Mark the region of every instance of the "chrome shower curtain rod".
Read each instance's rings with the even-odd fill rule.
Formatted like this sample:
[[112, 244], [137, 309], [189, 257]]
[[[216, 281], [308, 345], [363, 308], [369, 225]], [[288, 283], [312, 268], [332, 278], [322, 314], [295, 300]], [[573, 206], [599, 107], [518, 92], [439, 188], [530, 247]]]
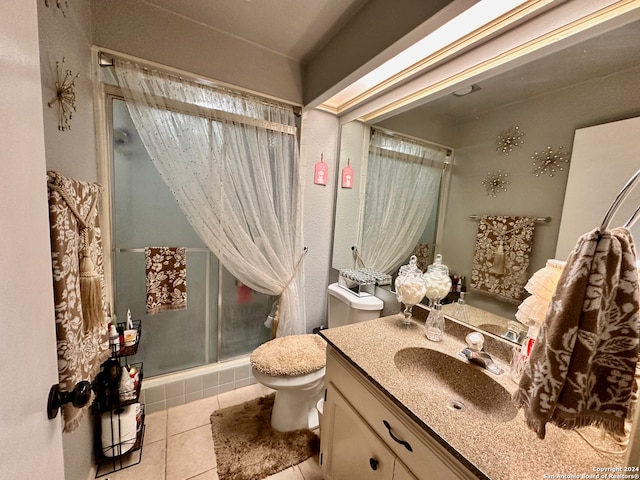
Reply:
[[401, 137], [427, 145], [434, 148], [440, 149], [446, 151], [447, 156], [451, 156], [453, 154], [453, 150], [450, 147], [440, 144], [421, 138], [410, 135], [392, 130], [387, 128], [379, 127], [374, 125], [370, 127], [370, 131], [372, 136], [374, 131], [378, 131], [391, 136]]

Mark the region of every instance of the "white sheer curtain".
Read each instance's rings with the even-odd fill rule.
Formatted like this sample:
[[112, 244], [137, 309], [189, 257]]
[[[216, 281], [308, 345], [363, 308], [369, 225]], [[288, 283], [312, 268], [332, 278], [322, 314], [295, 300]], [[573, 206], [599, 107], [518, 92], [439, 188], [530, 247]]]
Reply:
[[133, 121], [158, 171], [176, 198], [186, 217], [207, 246], [230, 272], [243, 283], [256, 291], [280, 297], [278, 336], [306, 333], [302, 260], [304, 250], [302, 232], [302, 169], [299, 161], [294, 112], [290, 107], [185, 80], [163, 72], [149, 70], [131, 62], [116, 60], [115, 71]]
[[390, 274], [394, 272], [408, 256], [414, 248], [424, 231], [433, 207], [437, 200], [444, 163], [447, 155], [447, 150], [395, 134], [390, 134], [374, 129], [370, 140], [367, 173], [365, 200], [362, 226], [360, 234], [360, 256], [367, 267]]

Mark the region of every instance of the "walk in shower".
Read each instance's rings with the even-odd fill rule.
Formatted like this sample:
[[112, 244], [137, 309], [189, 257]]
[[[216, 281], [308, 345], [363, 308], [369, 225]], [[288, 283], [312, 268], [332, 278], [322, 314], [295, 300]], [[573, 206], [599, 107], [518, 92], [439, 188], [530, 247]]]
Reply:
[[[241, 284], [219, 262], [215, 255], [205, 246], [187, 220], [169, 189], [159, 175], [136, 131], [124, 101], [116, 97], [107, 96], [107, 109], [112, 118], [112, 162], [111, 166], [112, 228], [114, 256], [114, 295], [115, 311], [118, 321], [124, 321], [128, 308], [132, 313], [132, 318], [142, 320], [142, 337], [137, 354], [131, 361], [144, 363], [144, 373], [146, 378], [217, 364], [246, 355], [256, 347], [270, 338], [271, 331], [263, 325], [271, 311], [275, 297], [256, 292]], [[187, 309], [147, 315], [145, 309], [146, 294], [145, 247], [185, 247], [187, 260]], [[245, 363], [245, 370], [248, 378], [249, 370]]]

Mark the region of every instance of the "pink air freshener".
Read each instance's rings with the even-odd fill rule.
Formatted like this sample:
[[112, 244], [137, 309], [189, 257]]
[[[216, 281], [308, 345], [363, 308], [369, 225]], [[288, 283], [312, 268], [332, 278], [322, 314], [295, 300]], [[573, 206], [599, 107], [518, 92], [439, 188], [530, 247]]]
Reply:
[[323, 156], [321, 153], [321, 160], [315, 164], [315, 168], [314, 183], [320, 185], [326, 185], [327, 183], [328, 172], [328, 168], [327, 164], [323, 162]]
[[342, 173], [342, 187], [345, 188], [353, 188], [353, 170], [351, 166], [350, 165], [350, 159], [348, 159], [348, 165], [343, 168]]

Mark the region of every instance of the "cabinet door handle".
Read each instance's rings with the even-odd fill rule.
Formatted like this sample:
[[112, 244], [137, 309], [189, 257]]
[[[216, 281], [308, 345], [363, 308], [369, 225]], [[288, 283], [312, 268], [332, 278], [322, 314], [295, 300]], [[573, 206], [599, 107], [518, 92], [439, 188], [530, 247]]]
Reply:
[[369, 461], [370, 466], [373, 471], [377, 470], [378, 466], [379, 463], [377, 459], [373, 458], [370, 458]]
[[385, 420], [383, 420], [383, 423], [388, 430], [388, 432], [392, 439], [398, 443], [404, 446], [408, 451], [413, 452], [411, 445], [407, 442], [396, 437], [393, 433], [390, 424]]

